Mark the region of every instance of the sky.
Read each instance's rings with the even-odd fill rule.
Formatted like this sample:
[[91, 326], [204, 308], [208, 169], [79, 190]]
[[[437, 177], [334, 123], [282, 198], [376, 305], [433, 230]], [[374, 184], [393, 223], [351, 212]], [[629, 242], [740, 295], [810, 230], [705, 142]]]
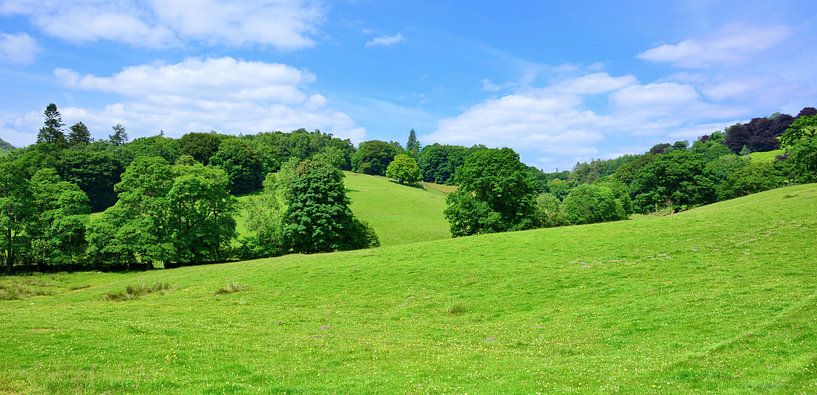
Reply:
[[0, 137], [18, 147], [34, 143], [47, 103], [56, 103], [67, 125], [83, 121], [97, 139], [107, 137], [113, 124], [123, 123], [132, 139], [161, 133], [174, 137], [193, 131], [216, 131], [233, 134], [304, 128], [329, 132], [357, 143], [372, 139], [406, 141], [410, 129], [416, 130], [422, 144], [440, 143], [514, 148], [526, 163], [547, 171], [570, 169], [576, 162], [643, 152], [656, 143], [689, 140], [756, 117], [779, 112], [796, 114], [801, 108], [817, 104], [817, 1], [700, 0], [634, 1], [401, 1], [381, 0], [333, 1], [279, 0], [224, 2], [209, 0], [107, 0], [0, 0]]

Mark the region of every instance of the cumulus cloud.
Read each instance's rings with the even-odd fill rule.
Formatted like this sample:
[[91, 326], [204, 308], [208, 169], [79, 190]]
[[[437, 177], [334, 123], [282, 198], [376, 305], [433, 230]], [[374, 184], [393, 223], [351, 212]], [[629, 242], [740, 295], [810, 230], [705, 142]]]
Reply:
[[647, 50], [638, 54], [637, 57], [644, 60], [660, 63], [669, 63], [677, 67], [692, 68], [704, 68], [717, 65], [730, 65], [745, 62], [753, 55], [768, 49], [781, 43], [792, 35], [791, 29], [785, 26], [758, 27], [742, 25], [730, 25], [711, 35], [699, 38], [690, 38], [674, 44], [664, 44]]
[[365, 47], [382, 46], [388, 47], [404, 42], [405, 40], [401, 33], [397, 33], [399, 34], [389, 36], [385, 35], [376, 37], [370, 40], [365, 43]]
[[17, 33], [13, 34], [5, 33], [0, 33], [0, 61], [9, 63], [22, 64], [28, 64], [33, 62], [38, 54], [41, 50], [36, 40], [26, 33]]
[[[327, 98], [317, 93], [308, 93], [308, 84], [316, 79], [310, 72], [282, 64], [246, 61], [226, 57], [204, 59], [192, 58], [173, 64], [153, 64], [130, 67], [108, 76], [81, 74], [73, 70], [57, 69], [54, 73], [60, 83], [66, 88], [115, 94], [121, 98], [100, 108], [80, 107], [59, 108], [67, 124], [83, 120], [99, 137], [108, 134], [112, 124], [121, 123], [127, 127], [131, 137], [145, 136], [164, 130], [171, 136], [178, 136], [186, 132], [216, 130], [227, 133], [251, 133], [276, 130], [288, 131], [300, 128], [317, 129], [359, 142], [365, 138], [367, 132], [345, 113], [332, 108]], [[3, 118], [2, 131], [34, 131], [42, 121], [38, 112], [21, 116]], [[17, 141], [21, 145], [33, 142], [35, 133], [27, 132], [28, 141]]]
[[66, 0], [55, 2], [33, 2], [22, 0], [1, 0], [0, 5], [0, 15], [27, 15], [34, 25], [50, 36], [73, 42], [86, 42], [104, 40], [119, 42], [138, 47], [159, 48], [175, 47], [192, 40], [207, 44], [236, 45], [256, 44], [282, 49], [296, 49], [313, 46], [317, 26], [324, 20], [325, 10], [319, 4], [304, 0], [265, 0], [250, 2], [225, 2], [213, 0], [154, 0], [113, 2], [101, 0]]
[[[610, 156], [612, 151], [621, 154], [642, 152], [656, 142], [690, 139], [721, 129], [739, 119], [747, 112], [745, 108], [707, 101], [692, 84], [676, 82], [661, 82], [641, 83], [632, 75], [613, 76], [603, 72], [596, 72], [555, 81], [538, 88], [526, 88], [498, 98], [491, 98], [467, 108], [458, 115], [440, 120], [435, 131], [423, 138], [428, 141], [467, 145], [480, 144], [496, 147], [511, 147], [521, 153], [523, 160], [548, 169], [569, 168], [578, 161]], [[597, 105], [601, 99], [607, 105]]]

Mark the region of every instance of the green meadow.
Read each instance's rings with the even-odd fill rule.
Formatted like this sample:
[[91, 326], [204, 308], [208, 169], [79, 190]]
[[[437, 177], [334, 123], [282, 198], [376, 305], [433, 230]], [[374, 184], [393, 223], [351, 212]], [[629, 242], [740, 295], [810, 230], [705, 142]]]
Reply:
[[[540, 392], [752, 392], [817, 393], [817, 265], [814, 257], [817, 233], [817, 184], [774, 190], [662, 217], [643, 216], [627, 221], [496, 234], [396, 245], [425, 238], [426, 224], [404, 224], [403, 235], [381, 230], [395, 224], [375, 221], [381, 211], [395, 209], [385, 201], [364, 203], [369, 191], [389, 197], [391, 185], [363, 176], [346, 176], [356, 214], [373, 223], [385, 246], [374, 249], [139, 272], [52, 274], [0, 278], [0, 392], [42, 393], [341, 392], [529, 393]], [[400, 202], [408, 211], [421, 203]]]
[[[416, 186], [402, 185], [383, 177], [349, 172], [344, 172], [344, 183], [351, 202], [351, 209], [355, 215], [373, 226], [382, 246], [388, 246], [450, 238], [449, 225], [443, 214], [447, 193], [453, 191], [453, 187], [429, 183], [423, 183]], [[237, 231], [239, 235], [247, 232], [243, 215], [237, 217]], [[240, 197], [240, 202], [255, 198], [257, 194]]]
[[762, 152], [753, 152], [748, 155], [754, 162], [765, 163], [769, 163], [774, 161], [778, 155], [784, 155], [784, 150], [780, 149], [776, 150]]

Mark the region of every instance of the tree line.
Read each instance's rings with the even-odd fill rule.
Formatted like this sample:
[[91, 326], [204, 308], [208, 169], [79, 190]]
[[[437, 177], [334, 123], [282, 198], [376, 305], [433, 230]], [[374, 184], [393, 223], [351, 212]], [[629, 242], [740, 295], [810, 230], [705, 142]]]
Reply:
[[[643, 154], [579, 163], [570, 171], [545, 172], [523, 164], [514, 150], [437, 144], [422, 146], [412, 129], [404, 148], [399, 142], [364, 141], [357, 148], [350, 142], [319, 131], [268, 132], [235, 136], [216, 133], [187, 133], [177, 140], [161, 134], [129, 141], [125, 126], [115, 125], [107, 138], [95, 140], [82, 122], [66, 128], [55, 104], [47, 105], [36, 145], [10, 151], [0, 158], [0, 257], [8, 271], [18, 267], [42, 270], [83, 269], [126, 269], [176, 266], [280, 255], [293, 252], [307, 253], [362, 248], [379, 245], [375, 231], [352, 214], [343, 184], [343, 170], [388, 177], [400, 183], [433, 182], [458, 186], [448, 197], [445, 215], [455, 236], [627, 219], [631, 213], [673, 212], [786, 185], [817, 181], [817, 109], [805, 108], [795, 117], [777, 113], [700, 137], [690, 145], [687, 141], [658, 144]], [[748, 152], [782, 147], [785, 153], [770, 163], [750, 161]], [[236, 214], [246, 212], [246, 235], [236, 236]], [[256, 194], [240, 204], [236, 196], [250, 193]]]
[[[11, 150], [0, 159], [0, 261], [7, 270], [35, 268], [40, 271], [74, 269], [128, 269], [179, 266], [302, 252], [306, 253], [370, 247], [379, 243], [373, 229], [352, 215], [342, 182], [343, 170], [351, 169], [351, 159], [355, 149], [351, 142], [319, 131], [267, 132], [246, 136], [232, 136], [215, 133], [189, 133], [176, 140], [160, 135], [129, 141], [125, 126], [115, 125], [107, 138], [94, 140], [88, 128], [81, 122], [66, 128], [55, 104], [49, 104], [44, 111], [44, 123], [38, 134], [37, 143], [25, 148]], [[262, 196], [276, 196], [275, 204], [265, 208], [267, 222], [249, 221], [250, 236], [237, 238], [236, 217], [241, 207], [235, 196], [263, 190]], [[265, 238], [261, 234], [275, 234], [281, 237]]]

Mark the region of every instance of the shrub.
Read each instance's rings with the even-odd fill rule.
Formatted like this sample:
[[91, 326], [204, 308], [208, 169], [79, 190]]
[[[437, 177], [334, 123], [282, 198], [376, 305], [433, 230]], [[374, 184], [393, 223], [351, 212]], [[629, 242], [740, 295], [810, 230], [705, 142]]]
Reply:
[[393, 179], [401, 183], [415, 183], [421, 179], [421, 173], [416, 161], [413, 157], [405, 154], [400, 154], [395, 156], [393, 161], [388, 166], [386, 172], [386, 177]]
[[107, 294], [107, 299], [113, 301], [125, 301], [137, 299], [142, 296], [154, 293], [158, 293], [163, 294], [172, 289], [172, 287], [167, 283], [157, 283], [151, 286], [143, 285], [130, 285], [123, 291]]

